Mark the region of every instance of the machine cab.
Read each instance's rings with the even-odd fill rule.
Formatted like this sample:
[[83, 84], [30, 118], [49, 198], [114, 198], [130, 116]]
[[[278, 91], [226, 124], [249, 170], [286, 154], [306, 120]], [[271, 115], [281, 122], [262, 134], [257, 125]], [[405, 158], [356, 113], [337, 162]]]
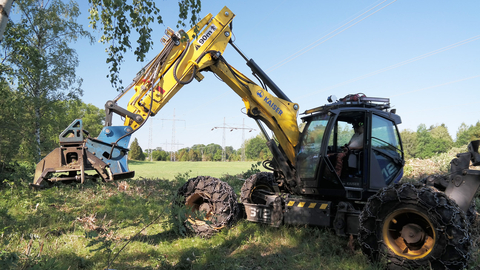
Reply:
[[402, 147], [397, 124], [401, 123], [400, 117], [393, 112], [386, 110], [389, 108], [388, 99], [357, 97], [357, 101], [343, 100], [310, 111], [310, 115], [301, 119], [305, 122], [301, 137], [301, 141], [297, 149], [297, 172], [303, 186], [301, 190], [303, 194], [330, 196], [344, 196], [351, 199], [359, 200], [394, 182], [398, 182], [402, 178], [404, 161]]

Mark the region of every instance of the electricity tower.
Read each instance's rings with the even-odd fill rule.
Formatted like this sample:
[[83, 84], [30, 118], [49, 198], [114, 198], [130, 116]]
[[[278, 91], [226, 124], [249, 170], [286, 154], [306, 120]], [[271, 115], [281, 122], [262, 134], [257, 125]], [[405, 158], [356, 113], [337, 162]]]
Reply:
[[[182, 144], [176, 143], [176, 139], [175, 137], [176, 133], [175, 128], [175, 123], [178, 121], [184, 121], [186, 126], [186, 124], [185, 120], [175, 118], [175, 110], [174, 108], [173, 118], [171, 119], [156, 119], [157, 120], [168, 121], [172, 121], [172, 140], [170, 146], [171, 144], [171, 153], [170, 157], [171, 161], [176, 161], [176, 153], [175, 155], [177, 145], [184, 145]], [[152, 160], [152, 152], [153, 132], [153, 121], [154, 119], [151, 119], [150, 126], [149, 138], [148, 147], [149, 147], [150, 161]], [[168, 147], [168, 144], [165, 146]]]
[[245, 128], [244, 119], [242, 127], [231, 127], [226, 125], [225, 120], [225, 116], [224, 118], [224, 122], [222, 127], [216, 127], [212, 128], [212, 132], [215, 129], [223, 129], [222, 148], [222, 160], [223, 162], [226, 161], [225, 145], [226, 139], [226, 130], [229, 129], [231, 130], [229, 131], [238, 130], [242, 130], [242, 161], [244, 161], [245, 157], [245, 148], [244, 144], [245, 140], [244, 132], [245, 130], [249, 130], [250, 133], [252, 131], [256, 129], [249, 128]]

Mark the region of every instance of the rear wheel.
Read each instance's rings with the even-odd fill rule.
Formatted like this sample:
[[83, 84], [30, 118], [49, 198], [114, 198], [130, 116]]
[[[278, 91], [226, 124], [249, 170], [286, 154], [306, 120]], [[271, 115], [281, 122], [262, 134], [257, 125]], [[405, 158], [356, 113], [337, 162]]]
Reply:
[[470, 256], [470, 248], [469, 225], [463, 212], [458, 206], [443, 193], [437, 191], [433, 188], [405, 183], [385, 188], [370, 198], [360, 216], [360, 222], [359, 239], [362, 250], [370, 259], [376, 261], [385, 257], [390, 268], [412, 268], [429, 266], [433, 269], [462, 269], [466, 267]]
[[[420, 180], [421, 183], [430, 186], [432, 186], [443, 192], [445, 191], [449, 184], [449, 179], [447, 175], [433, 174], [435, 175], [430, 175]], [[473, 199], [466, 213], [467, 220], [470, 222], [470, 228], [475, 227], [476, 227], [477, 223], [477, 218], [478, 214], [476, 210], [476, 206], [475, 199]]]
[[241, 202], [244, 203], [261, 204], [265, 205], [266, 203], [264, 196], [266, 194], [275, 193], [273, 188], [275, 181], [273, 174], [268, 172], [261, 172], [253, 175], [246, 179], [242, 187], [241, 192]]
[[239, 210], [236, 195], [231, 187], [226, 183], [216, 178], [200, 176], [188, 180], [178, 191], [178, 195], [183, 197], [183, 203], [192, 211], [186, 222], [186, 226], [196, 234], [203, 237], [209, 237], [224, 227], [232, 225], [235, 221]]

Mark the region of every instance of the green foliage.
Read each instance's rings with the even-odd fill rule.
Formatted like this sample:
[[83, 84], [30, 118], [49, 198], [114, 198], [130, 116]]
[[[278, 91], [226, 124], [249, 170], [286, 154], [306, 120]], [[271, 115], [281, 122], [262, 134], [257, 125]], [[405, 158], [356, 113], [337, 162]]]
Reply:
[[35, 164], [28, 162], [13, 162], [5, 163], [0, 162], [0, 189], [7, 187], [20, 186], [27, 186], [28, 182], [29, 184], [33, 178], [33, 174], [35, 170]]
[[184, 197], [175, 195], [171, 197], [171, 202], [170, 207], [167, 208], [166, 215], [166, 221], [162, 225], [165, 230], [170, 230], [174, 232], [177, 236], [185, 237], [188, 233], [186, 225], [187, 218], [192, 211], [183, 205], [182, 204]]
[[251, 160], [264, 160], [272, 158], [272, 155], [266, 144], [266, 140], [263, 135], [260, 134], [255, 137], [249, 140], [247, 140], [245, 148], [245, 153], [247, 158]]
[[[110, 67], [110, 74], [106, 77], [110, 77], [111, 84], [119, 90], [122, 90], [122, 81], [119, 77], [120, 65], [123, 60], [124, 53], [128, 50], [132, 49], [132, 44], [133, 37], [137, 37], [134, 53], [137, 57], [137, 61], [144, 61], [147, 53], [151, 48], [153, 44], [151, 33], [152, 31], [151, 24], [162, 24], [163, 22], [160, 10], [156, 5], [155, 1], [151, 0], [135, 0], [131, 1], [123, 0], [89, 0], [90, 6], [90, 24], [94, 30], [98, 30], [103, 34], [99, 41], [108, 45], [106, 51], [108, 55], [106, 62]], [[197, 16], [201, 9], [200, 0], [178, 0], [180, 24], [185, 27], [183, 21], [188, 19], [190, 14], [190, 22], [192, 26], [197, 22]], [[132, 36], [132, 31], [135, 32]]]
[[456, 147], [460, 147], [464, 145], [468, 145], [471, 141], [480, 139], [480, 121], [479, 121], [474, 125], [468, 126], [464, 123], [462, 123], [457, 132], [456, 137], [455, 145]]
[[480, 121], [475, 125], [468, 126], [464, 123], [461, 124], [456, 134], [456, 138], [455, 143], [452, 139], [445, 124], [431, 126], [428, 129], [424, 124], [420, 124], [416, 132], [409, 130], [405, 130], [401, 131], [401, 135], [405, 156], [406, 159], [413, 158], [421, 158], [423, 159], [432, 157], [438, 154], [449, 152], [453, 147], [464, 147], [471, 141], [480, 139]]
[[1, 76], [0, 79], [0, 128], [0, 152], [0, 162], [9, 163], [14, 157], [17, 154], [20, 147], [21, 140], [19, 139], [18, 135], [22, 133], [22, 125], [24, 118], [21, 108], [22, 107], [15, 104], [21, 104], [22, 98], [11, 90], [6, 81]]
[[442, 124], [438, 126], [431, 126], [429, 130], [434, 140], [436, 141], [438, 153], [445, 153], [453, 147], [453, 141], [451, 137], [445, 124]]
[[[187, 235], [187, 230], [186, 226], [191, 225], [187, 222], [188, 216], [193, 212], [182, 204], [184, 197], [180, 196], [175, 191], [169, 199], [170, 203], [171, 202], [165, 213], [166, 217], [166, 221], [162, 225], [164, 229], [168, 230], [172, 230], [176, 235], [183, 237]], [[189, 180], [191, 171], [183, 173], [179, 173], [174, 177], [177, 188], [181, 186]]]
[[432, 157], [425, 159], [420, 159], [416, 158], [412, 159], [407, 159], [404, 168], [404, 176], [401, 180], [409, 179], [417, 181], [429, 175], [436, 174], [448, 174], [450, 169], [450, 162], [455, 158], [458, 153], [463, 153], [467, 152], [467, 144], [462, 147], [456, 148], [457, 147], [451, 148], [448, 152], [434, 155]]
[[[337, 133], [338, 139], [338, 145], [340, 145], [341, 146], [349, 143], [354, 133], [353, 129], [349, 126], [340, 126], [338, 130], [338, 135]], [[331, 135], [329, 140], [333, 141], [334, 137], [334, 136]], [[320, 138], [322, 138], [323, 134], [323, 131], [322, 134], [319, 134]], [[321, 143], [321, 140], [320, 141], [316, 140], [317, 142]], [[333, 145], [333, 143], [329, 143], [329, 145]]]
[[253, 163], [251, 166], [251, 168], [242, 174], [242, 177], [245, 179], [249, 178], [250, 176], [260, 172], [262, 171], [260, 170], [262, 162], [260, 161], [256, 162], [258, 163]]
[[406, 159], [416, 157], [417, 153], [417, 143], [417, 133], [413, 131], [409, 130], [402, 130], [400, 133], [400, 137], [401, 137], [404, 150], [405, 158]]
[[[176, 152], [176, 156], [178, 161], [221, 161], [223, 152], [222, 148], [220, 145], [213, 143], [206, 145], [201, 144], [197, 144], [191, 147], [183, 148]], [[239, 152], [234, 150], [232, 146], [226, 146], [225, 151], [226, 161], [236, 161], [240, 160]]]
[[[24, 0], [19, 0], [14, 2], [12, 10], [20, 15], [14, 21], [10, 21], [6, 28], [4, 40], [1, 44], [2, 50], [0, 66], [2, 81], [10, 83], [10, 94], [16, 96], [18, 102], [9, 106], [20, 106], [18, 117], [21, 121], [21, 131], [25, 136], [16, 136], [22, 138], [20, 150], [23, 159], [38, 161], [42, 154], [51, 150], [51, 131], [56, 129], [55, 116], [58, 111], [56, 101], [75, 99], [82, 95], [81, 80], [76, 77], [75, 70], [78, 65], [78, 58], [76, 52], [68, 46], [82, 36], [93, 41], [92, 36], [79, 25], [76, 20], [80, 13], [78, 6], [75, 2], [65, 3], [59, 0], [46, 1]], [[3, 85], [1, 90], [6, 91]]]
[[155, 150], [153, 151], [152, 152], [152, 161], [165, 161], [169, 160], [169, 153], [163, 150]]
[[[416, 137], [416, 141], [410, 141], [410, 146], [416, 145], [415, 151], [409, 150], [406, 152], [415, 152], [415, 157], [422, 158], [420, 159], [428, 158], [440, 153], [446, 153], [451, 149], [453, 145], [453, 141], [449, 134], [447, 129], [445, 125], [443, 124], [439, 126], [431, 126], [428, 130], [424, 124], [420, 124], [417, 130]], [[414, 140], [413, 136], [408, 137], [407, 133], [407, 139]]]
[[130, 146], [130, 150], [128, 154], [128, 158], [132, 160], [138, 160], [140, 161], [145, 160], [145, 156], [138, 142], [137, 138], [136, 137], [133, 142], [132, 142]]
[[72, 121], [76, 119], [81, 118], [83, 122], [83, 126], [84, 130], [88, 131], [92, 137], [96, 137], [104, 127], [105, 115], [105, 111], [102, 109], [100, 109], [92, 104], [87, 104], [79, 100], [69, 100], [65, 101], [60, 101], [59, 108], [63, 111], [56, 114], [60, 116], [58, 120], [64, 122], [60, 127], [66, 128]]

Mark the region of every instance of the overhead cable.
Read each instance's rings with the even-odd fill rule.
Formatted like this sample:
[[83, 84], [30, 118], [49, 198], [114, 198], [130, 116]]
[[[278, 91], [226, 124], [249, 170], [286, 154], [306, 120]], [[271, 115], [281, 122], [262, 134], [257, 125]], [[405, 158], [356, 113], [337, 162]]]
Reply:
[[367, 74], [354, 78], [320, 90], [314, 91], [308, 94], [298, 97], [297, 100], [311, 96], [322, 92], [336, 88], [358, 81], [378, 74], [383, 72], [388, 71], [419, 60], [429, 57], [448, 50], [461, 46], [480, 39], [480, 35], [475, 36], [456, 43], [446, 46], [428, 53], [409, 59], [393, 65], [389, 66]]
[[[267, 72], [271, 72], [295, 59], [316, 47], [320, 45], [341, 33], [357, 24], [371, 16], [387, 7], [397, 1], [395, 0], [375, 11], [367, 16], [359, 20], [354, 23], [343, 29], [342, 29], [344, 27], [376, 8], [388, 0], [384, 0], [378, 4], [359, 15], [358, 16], [339, 27], [307, 46], [288, 57], [275, 65], [266, 70]], [[341, 29], [343, 30], [339, 31]]]

